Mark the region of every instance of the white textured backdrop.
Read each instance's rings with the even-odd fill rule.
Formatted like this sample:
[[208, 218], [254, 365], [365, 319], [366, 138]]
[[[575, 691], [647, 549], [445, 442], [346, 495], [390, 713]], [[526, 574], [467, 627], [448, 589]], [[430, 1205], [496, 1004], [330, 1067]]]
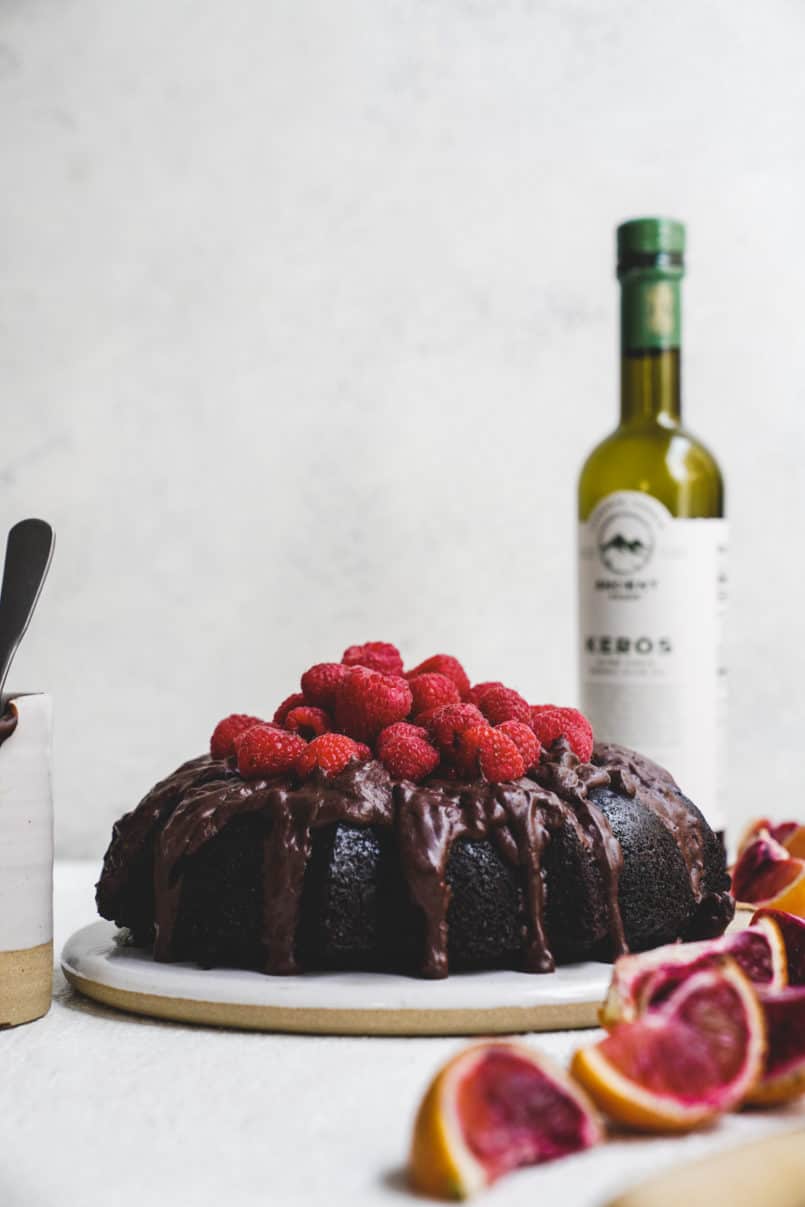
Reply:
[[613, 226], [624, 217], [661, 210], [689, 222], [685, 395], [691, 426], [714, 446], [726, 470], [733, 527], [732, 740], [738, 767], [769, 755], [771, 800], [757, 776], [734, 775], [733, 817], [764, 808], [797, 809], [805, 770], [799, 693], [805, 676], [801, 552], [805, 489], [805, 301], [802, 227], [805, 190], [805, 7], [796, 1], [498, 1], [224, 0], [0, 0], [0, 521], [38, 513], [54, 521], [59, 538], [52, 578], [14, 674], [15, 687], [52, 689], [57, 701], [58, 837], [62, 853], [101, 855], [112, 819], [176, 762], [201, 748], [219, 714], [269, 708], [294, 687], [299, 670], [359, 639], [396, 639], [413, 660], [443, 648], [463, 656], [475, 678], [504, 677], [533, 697], [573, 700], [574, 482], [583, 454], [614, 420], [617, 394]]

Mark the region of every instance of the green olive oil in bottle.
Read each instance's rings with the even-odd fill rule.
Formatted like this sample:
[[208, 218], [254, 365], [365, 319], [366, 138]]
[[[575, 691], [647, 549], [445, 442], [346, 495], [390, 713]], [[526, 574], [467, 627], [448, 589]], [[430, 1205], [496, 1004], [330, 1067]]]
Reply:
[[599, 740], [631, 746], [666, 767], [718, 832], [725, 828], [721, 776], [727, 676], [723, 662], [722, 623], [726, 597], [727, 532], [722, 475], [712, 454], [682, 426], [680, 398], [681, 283], [684, 271], [685, 229], [681, 222], [649, 217], [626, 222], [617, 231], [618, 276], [621, 287], [621, 414], [618, 428], [588, 455], [579, 481], [579, 645], [581, 702]]

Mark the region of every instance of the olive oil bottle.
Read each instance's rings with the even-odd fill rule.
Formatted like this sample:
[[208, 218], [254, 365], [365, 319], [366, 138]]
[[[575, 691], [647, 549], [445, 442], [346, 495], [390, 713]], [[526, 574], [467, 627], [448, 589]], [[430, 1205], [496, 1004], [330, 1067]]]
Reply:
[[702, 809], [714, 830], [724, 831], [722, 768], [726, 686], [721, 626], [726, 600], [727, 533], [722, 475], [712, 454], [682, 426], [680, 376], [681, 285], [684, 271], [685, 227], [672, 219], [646, 218], [625, 222], [617, 231], [618, 276], [621, 287], [621, 411], [619, 427], [587, 456], [579, 481], [579, 648], [581, 701], [599, 739], [634, 747], [667, 768], [682, 788]]

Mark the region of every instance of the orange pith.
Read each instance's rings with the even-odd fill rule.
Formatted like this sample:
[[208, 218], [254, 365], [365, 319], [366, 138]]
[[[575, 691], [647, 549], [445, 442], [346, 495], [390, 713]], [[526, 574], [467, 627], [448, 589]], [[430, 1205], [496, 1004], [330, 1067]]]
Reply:
[[[705, 1123], [723, 1111], [737, 1104], [761, 1075], [765, 1051], [765, 1028], [762, 1010], [751, 983], [732, 960], [725, 958], [720, 969], [696, 973], [681, 985], [665, 1003], [637, 1021], [617, 1025], [603, 1041], [575, 1052], [570, 1073], [583, 1085], [598, 1106], [615, 1121], [642, 1131], [688, 1131]], [[712, 1010], [707, 1008], [707, 993], [721, 995]], [[692, 1092], [698, 1076], [700, 1083], [698, 1091]], [[684, 1012], [696, 1007], [686, 1020]], [[723, 1063], [728, 1055], [733, 1064]]]

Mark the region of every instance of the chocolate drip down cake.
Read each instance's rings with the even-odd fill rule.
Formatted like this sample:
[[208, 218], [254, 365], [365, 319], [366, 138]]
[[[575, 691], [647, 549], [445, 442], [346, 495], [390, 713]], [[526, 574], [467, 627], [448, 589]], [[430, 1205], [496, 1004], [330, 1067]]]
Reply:
[[301, 691], [280, 704], [271, 722], [235, 713], [218, 724], [208, 754], [183, 764], [116, 823], [97, 888], [98, 912], [129, 930], [133, 944], [151, 946], [156, 960], [254, 968], [270, 974], [341, 968], [396, 971], [436, 978], [467, 969], [512, 968], [547, 974], [559, 963], [614, 957], [672, 941], [712, 937], [722, 932], [734, 913], [722, 846], [697, 807], [684, 796], [669, 773], [630, 749], [596, 742], [585, 718], [573, 709], [528, 704], [517, 692], [495, 681], [472, 686], [456, 659], [439, 654], [406, 673], [395, 646], [376, 641], [347, 649], [342, 662], [317, 664], [302, 676]]

